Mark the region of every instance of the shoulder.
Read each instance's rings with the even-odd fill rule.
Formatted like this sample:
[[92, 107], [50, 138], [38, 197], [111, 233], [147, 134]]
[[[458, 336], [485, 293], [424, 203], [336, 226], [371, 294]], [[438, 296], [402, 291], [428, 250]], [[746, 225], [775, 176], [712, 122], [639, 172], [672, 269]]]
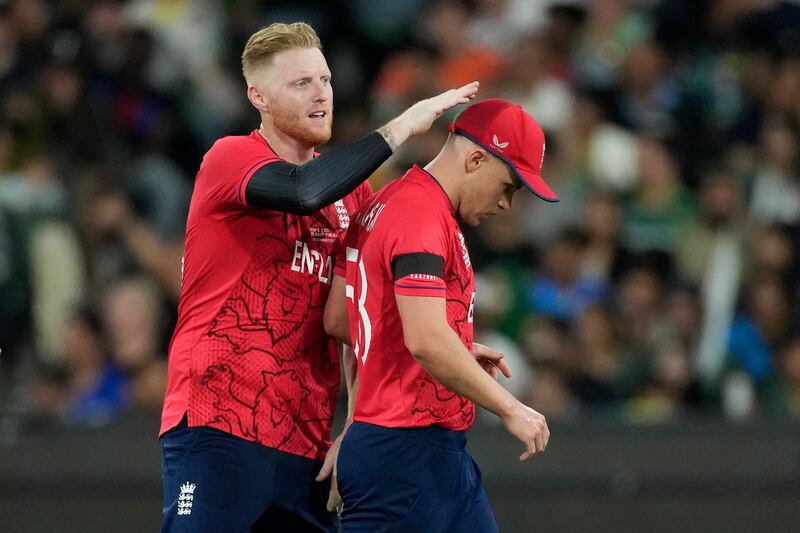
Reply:
[[249, 176], [252, 171], [263, 164], [281, 160], [267, 145], [250, 135], [251, 136], [227, 136], [216, 141], [204, 156], [198, 175], [200, 181], [210, 180], [213, 184], [231, 180], [238, 183], [243, 177]]
[[401, 190], [386, 200], [385, 208], [381, 208], [379, 223], [375, 230], [382, 234], [389, 243], [439, 243], [436, 248], [442, 247], [447, 240], [446, 236], [449, 232], [448, 219], [449, 214], [441, 209], [439, 205], [430, 201], [430, 194], [421, 188], [411, 186], [406, 190]]
[[245, 153], [258, 153], [264, 156], [272, 156], [277, 157], [269, 147], [251, 135], [246, 136], [241, 135], [237, 136], [230, 136], [222, 137], [213, 144], [206, 154], [206, 158], [213, 157], [226, 157], [232, 155], [239, 155]]
[[373, 189], [368, 181], [364, 181], [354, 190], [346, 195], [343, 199], [350, 209], [352, 209], [354, 212], [361, 208], [370, 199], [373, 194]]
[[367, 180], [362, 183], [356, 188], [354, 192], [358, 197], [362, 199], [362, 201], [367, 199], [374, 194], [374, 190], [370, 182]]
[[432, 224], [441, 224], [447, 220], [448, 213], [437, 203], [431, 200], [431, 193], [429, 189], [417, 183], [401, 183], [396, 192], [387, 203], [387, 208], [394, 212], [406, 222], [411, 229]]
[[195, 183], [195, 191], [206, 191], [209, 199], [243, 203], [243, 191], [250, 177], [257, 169], [264, 165], [281, 159], [262, 141], [252, 134], [248, 136], [227, 136], [216, 141], [206, 153], [200, 166]]

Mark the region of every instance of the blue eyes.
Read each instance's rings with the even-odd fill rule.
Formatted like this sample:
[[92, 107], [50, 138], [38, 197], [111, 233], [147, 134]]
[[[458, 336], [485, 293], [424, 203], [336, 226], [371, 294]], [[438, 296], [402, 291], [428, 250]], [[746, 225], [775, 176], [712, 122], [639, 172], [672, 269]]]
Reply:
[[[310, 84], [305, 80], [302, 80], [295, 82], [294, 86], [298, 88], [304, 88], [308, 86]], [[331, 78], [326, 77], [321, 79], [322, 85], [325, 86], [329, 85], [331, 82]]]

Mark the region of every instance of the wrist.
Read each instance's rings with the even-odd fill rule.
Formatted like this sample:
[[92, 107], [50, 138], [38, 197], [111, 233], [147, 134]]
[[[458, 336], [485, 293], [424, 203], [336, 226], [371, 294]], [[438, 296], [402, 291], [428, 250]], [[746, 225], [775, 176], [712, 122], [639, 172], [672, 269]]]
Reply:
[[392, 152], [395, 153], [399, 147], [410, 135], [408, 127], [404, 125], [402, 116], [394, 119], [381, 128], [377, 130], [382, 136], [389, 146]]
[[497, 414], [499, 418], [504, 421], [507, 421], [514, 417], [518, 410], [518, 406], [519, 402], [512, 397], [503, 400], [500, 405]]

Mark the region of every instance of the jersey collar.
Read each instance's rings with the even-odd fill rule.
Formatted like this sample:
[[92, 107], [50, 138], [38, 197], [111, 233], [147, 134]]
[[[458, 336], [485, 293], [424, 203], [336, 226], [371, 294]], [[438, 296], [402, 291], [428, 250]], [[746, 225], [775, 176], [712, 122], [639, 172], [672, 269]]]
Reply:
[[425, 185], [433, 191], [432, 196], [438, 199], [442, 206], [447, 208], [452, 215], [455, 215], [455, 209], [449, 197], [444, 189], [435, 177], [425, 169], [414, 164], [413, 169], [415, 177], [418, 177], [418, 181]]

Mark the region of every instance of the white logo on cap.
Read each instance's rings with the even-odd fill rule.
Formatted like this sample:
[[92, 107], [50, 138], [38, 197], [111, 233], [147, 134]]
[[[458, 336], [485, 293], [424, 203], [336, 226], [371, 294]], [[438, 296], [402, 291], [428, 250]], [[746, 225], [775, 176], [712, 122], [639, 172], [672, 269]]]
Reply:
[[493, 137], [493, 144], [497, 147], [501, 149], [505, 148], [509, 145], [509, 141], [504, 142], [500, 143], [498, 138], [496, 134], [494, 134]]
[[543, 142], [541, 159], [539, 167], [541, 171], [541, 169], [543, 165], [544, 157], [545, 156], [546, 144], [544, 143]]

